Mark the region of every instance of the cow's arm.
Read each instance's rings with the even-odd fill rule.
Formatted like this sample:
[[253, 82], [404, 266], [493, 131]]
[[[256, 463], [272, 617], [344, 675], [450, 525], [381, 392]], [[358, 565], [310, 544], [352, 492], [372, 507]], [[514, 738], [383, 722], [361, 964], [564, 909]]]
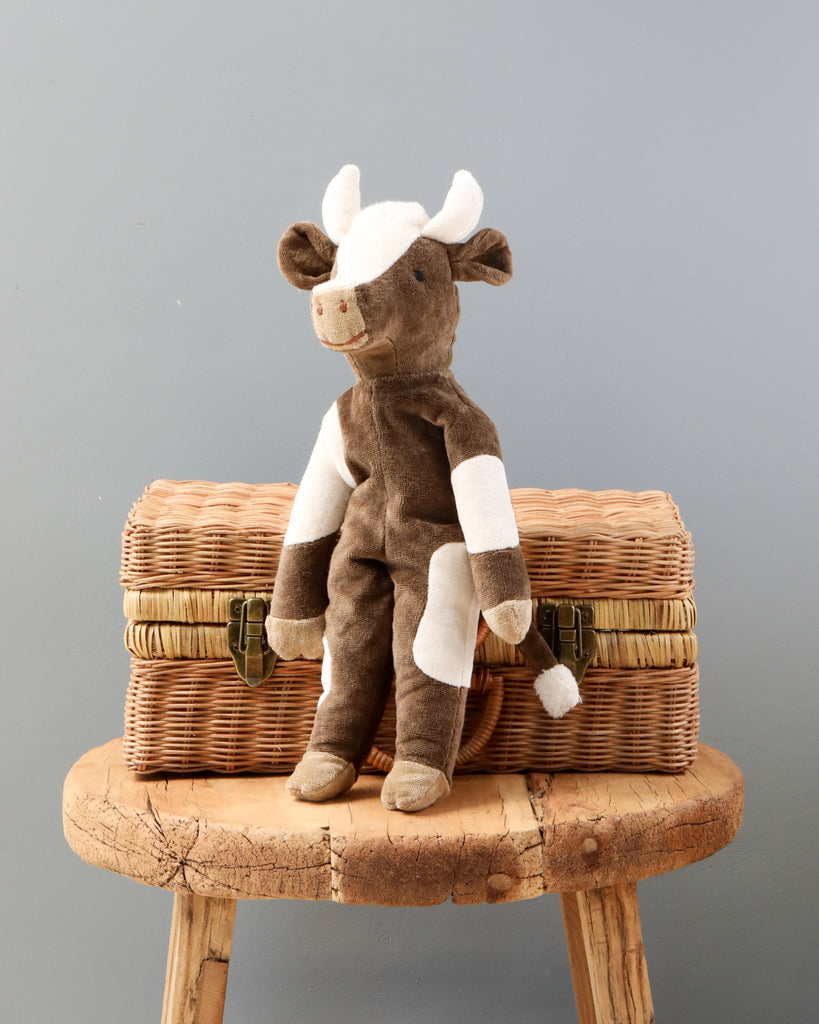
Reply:
[[532, 613], [530, 584], [521, 549], [504, 468], [499, 455], [485, 453], [468, 457], [454, 466], [451, 478], [459, 519], [464, 535], [479, 603], [485, 618], [492, 631], [509, 643], [516, 644], [523, 640], [531, 623]]
[[526, 636], [532, 617], [531, 594], [528, 575], [521, 549], [497, 433], [493, 422], [462, 393], [444, 417], [444, 435], [451, 472], [451, 481], [459, 519], [469, 556], [479, 604], [492, 631], [509, 643], [518, 644]]
[[285, 660], [300, 657], [319, 659], [323, 652], [324, 614], [328, 602], [327, 581], [330, 560], [355, 482], [346, 465], [337, 408], [335, 403], [325, 416], [315, 445], [295, 499], [287, 531], [284, 538], [266, 629], [269, 643]]
[[570, 670], [558, 662], [533, 624], [530, 582], [520, 546], [517, 528], [495, 428], [491, 421], [476, 407], [465, 406], [459, 418], [450, 422], [445, 432], [452, 484], [459, 519], [464, 535], [479, 603], [490, 629], [508, 643], [519, 645], [526, 662], [536, 673], [535, 690], [550, 717], [559, 718], [581, 701], [578, 686]]

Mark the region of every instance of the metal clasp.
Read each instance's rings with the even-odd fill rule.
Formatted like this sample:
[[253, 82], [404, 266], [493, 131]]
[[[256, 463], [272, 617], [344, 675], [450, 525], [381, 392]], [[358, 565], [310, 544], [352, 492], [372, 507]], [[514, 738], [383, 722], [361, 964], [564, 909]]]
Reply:
[[268, 604], [261, 598], [253, 598], [245, 600], [240, 597], [229, 600], [230, 620], [226, 626], [229, 649], [238, 673], [250, 687], [257, 687], [272, 675], [278, 656], [267, 642], [264, 625], [268, 612]]
[[538, 605], [537, 618], [537, 627], [554, 652], [559, 661], [569, 667], [578, 682], [582, 680], [586, 670], [596, 651], [596, 637], [593, 629], [594, 613], [592, 606], [559, 603], [551, 604]]

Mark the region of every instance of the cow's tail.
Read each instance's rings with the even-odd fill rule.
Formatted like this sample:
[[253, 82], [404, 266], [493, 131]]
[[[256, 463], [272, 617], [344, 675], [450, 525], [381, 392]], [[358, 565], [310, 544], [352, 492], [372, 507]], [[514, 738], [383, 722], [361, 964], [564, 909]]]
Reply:
[[526, 664], [535, 674], [534, 688], [547, 713], [553, 718], [561, 718], [570, 710], [581, 702], [578, 684], [571, 670], [559, 662], [533, 621], [524, 639], [516, 646]]

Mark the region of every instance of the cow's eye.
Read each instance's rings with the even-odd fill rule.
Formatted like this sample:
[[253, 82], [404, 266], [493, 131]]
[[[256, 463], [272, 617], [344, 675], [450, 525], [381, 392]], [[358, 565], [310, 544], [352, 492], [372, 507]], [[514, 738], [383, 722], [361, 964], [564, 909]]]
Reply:
[[424, 273], [420, 270], [415, 270], [414, 273], [415, 278], [419, 281], [424, 281], [425, 277]]

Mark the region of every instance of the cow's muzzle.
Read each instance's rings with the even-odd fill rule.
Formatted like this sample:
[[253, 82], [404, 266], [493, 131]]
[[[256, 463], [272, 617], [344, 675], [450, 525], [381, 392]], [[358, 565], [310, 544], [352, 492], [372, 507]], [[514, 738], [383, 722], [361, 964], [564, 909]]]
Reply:
[[352, 351], [362, 348], [369, 341], [363, 317], [357, 302], [354, 289], [334, 289], [314, 292], [311, 297], [311, 311], [314, 328], [322, 345], [335, 350]]

